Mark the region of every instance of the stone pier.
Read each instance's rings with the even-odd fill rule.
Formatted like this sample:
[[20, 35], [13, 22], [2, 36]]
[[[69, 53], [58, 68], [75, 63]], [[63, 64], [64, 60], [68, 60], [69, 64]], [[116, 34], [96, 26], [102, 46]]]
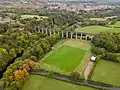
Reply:
[[40, 32], [40, 28], [38, 28], [38, 32]]
[[66, 38], [68, 38], [68, 32], [66, 32]]
[[77, 32], [76, 34], [76, 39], [78, 39]]
[[50, 37], [52, 34], [51, 29], [50, 31], [49, 29]]
[[86, 33], [86, 41], [88, 36]]
[[64, 32], [62, 30], [62, 39], [64, 36]]
[[42, 28], [42, 34], [44, 34], [44, 30]]
[[73, 32], [71, 32], [71, 40], [73, 37]]
[[48, 33], [47, 29], [46, 31], [45, 29], [46, 33], [47, 35]]
[[60, 35], [60, 32], [58, 30], [58, 35]]
[[82, 32], [80, 37], [81, 39], [82, 41]]
[[53, 30], [53, 34], [56, 34], [55, 30], [54, 32]]

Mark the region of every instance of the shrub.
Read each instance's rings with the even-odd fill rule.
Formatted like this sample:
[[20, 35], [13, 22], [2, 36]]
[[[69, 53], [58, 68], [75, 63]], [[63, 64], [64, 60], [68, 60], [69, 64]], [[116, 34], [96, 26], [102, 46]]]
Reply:
[[119, 62], [120, 60], [118, 59], [118, 55], [113, 53], [107, 53], [109, 52], [105, 53], [105, 57], [104, 55], [103, 59], [112, 61]]
[[70, 75], [74, 78], [73, 79], [77, 81], [80, 80], [80, 74], [78, 72], [74, 72]]
[[104, 55], [106, 51], [104, 48], [94, 47], [92, 48], [92, 52], [96, 54], [97, 55]]

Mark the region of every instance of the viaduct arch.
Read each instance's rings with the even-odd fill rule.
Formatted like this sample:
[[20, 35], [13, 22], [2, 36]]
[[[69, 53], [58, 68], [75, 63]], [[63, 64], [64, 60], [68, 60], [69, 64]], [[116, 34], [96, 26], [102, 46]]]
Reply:
[[32, 29], [33, 30], [37, 32], [41, 32], [42, 34], [46, 34], [50, 36], [53, 34], [59, 34], [60, 36], [60, 37], [64, 38], [68, 39], [66, 38], [74, 39], [87, 40], [93, 41], [92, 40], [94, 36], [98, 36], [100, 34], [95, 34], [80, 32], [71, 31], [63, 30], [44, 30], [42, 29], [38, 26], [33, 26]]

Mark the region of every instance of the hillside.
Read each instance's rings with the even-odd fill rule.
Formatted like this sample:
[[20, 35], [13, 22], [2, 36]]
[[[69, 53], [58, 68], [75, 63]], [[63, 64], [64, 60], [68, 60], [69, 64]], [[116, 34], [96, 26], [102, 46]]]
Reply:
[[10, 2], [15, 2], [13, 3], [18, 2], [40, 2], [53, 1], [61, 1], [65, 2], [70, 1], [83, 1], [87, 2], [88, 1], [92, 1], [100, 3], [116, 3], [120, 2], [120, 0], [0, 0], [0, 2], [7, 2], [5, 1]]
[[120, 0], [55, 0], [58, 1], [86, 1], [84, 2], [91, 1], [101, 3], [118, 3], [119, 2], [120, 4]]

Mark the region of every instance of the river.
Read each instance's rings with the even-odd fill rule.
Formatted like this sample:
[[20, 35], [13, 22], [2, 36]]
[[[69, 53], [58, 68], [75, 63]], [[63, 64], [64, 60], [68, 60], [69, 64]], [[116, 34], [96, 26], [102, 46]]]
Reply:
[[7, 69], [7, 68], [9, 65], [14, 63], [16, 59], [22, 56], [23, 54], [23, 52], [21, 52], [21, 53], [16, 56], [16, 57], [9, 61], [7, 65], [4, 70], [0, 72], [0, 78], [2, 78], [4, 73]]

